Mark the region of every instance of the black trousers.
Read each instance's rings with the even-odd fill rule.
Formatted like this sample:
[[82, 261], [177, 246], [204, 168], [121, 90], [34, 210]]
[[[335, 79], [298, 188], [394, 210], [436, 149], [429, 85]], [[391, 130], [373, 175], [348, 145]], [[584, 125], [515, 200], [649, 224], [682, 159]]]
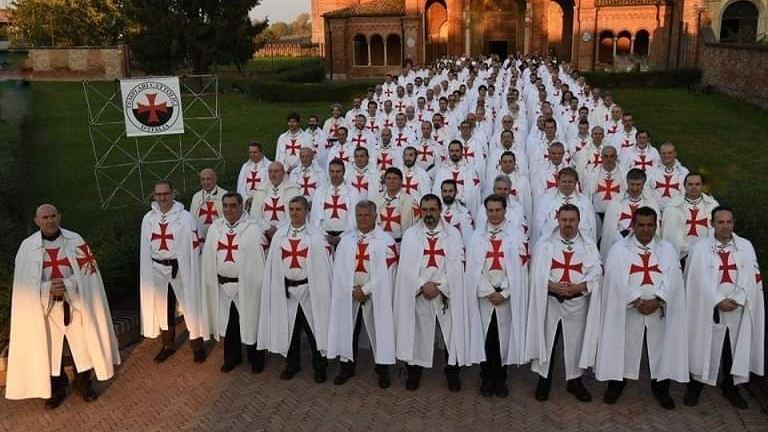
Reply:
[[[229, 318], [224, 339], [224, 360], [225, 364], [236, 364], [241, 362], [242, 358], [242, 345], [239, 320], [239, 314], [234, 302], [230, 302]], [[252, 345], [246, 345], [246, 352], [249, 363], [253, 365], [264, 365], [265, 351], [256, 351], [256, 344]]]
[[[454, 381], [459, 380], [460, 369], [460, 365], [452, 365], [446, 364], [443, 370], [445, 375], [449, 381]], [[416, 365], [406, 365], [407, 374], [409, 379], [413, 378], [418, 380], [421, 376], [423, 371], [423, 367]], [[445, 347], [444, 352], [444, 357], [447, 364], [449, 357], [448, 346], [448, 342], [444, 340]], [[437, 325], [439, 326], [439, 322]]]
[[286, 360], [288, 368], [294, 370], [299, 370], [301, 366], [300, 356], [301, 334], [302, 330], [307, 335], [312, 353], [312, 364], [315, 371], [325, 371], [327, 367], [327, 359], [323, 357], [317, 348], [316, 340], [303, 311], [301, 305], [299, 305], [297, 311], [294, 327]]
[[507, 378], [507, 367], [502, 364], [501, 353], [499, 338], [498, 324], [496, 311], [494, 309], [485, 340], [485, 349], [486, 361], [480, 363], [481, 371], [481, 377], [483, 381], [500, 382], [505, 382]]
[[[64, 365], [66, 357], [62, 355], [59, 376], [51, 376], [50, 379], [51, 383], [52, 395], [56, 397], [64, 397], [66, 394], [66, 390], [69, 385], [69, 381], [65, 371]], [[91, 377], [92, 375], [92, 368], [85, 371], [77, 371], [73, 385], [73, 390], [78, 393], [83, 394], [91, 389], [92, 385]], [[69, 351], [68, 347], [68, 343], [65, 338], [64, 342], [65, 346], [63, 351], [65, 352]]]
[[[161, 331], [161, 336], [164, 347], [174, 349], [176, 336], [175, 329], [175, 316], [177, 301], [174, 290], [169, 282], [168, 286], [167, 303], [167, 316], [168, 330]], [[196, 339], [190, 339], [190, 345], [193, 350], [202, 349], [203, 347], [203, 341], [201, 337]]]
[[721, 365], [720, 370], [722, 371], [723, 377], [720, 384], [724, 389], [729, 389], [734, 387], [733, 375], [730, 373], [733, 363], [731, 348], [730, 334], [730, 330], [726, 330], [724, 342], [721, 355]]
[[[358, 357], [359, 338], [363, 323], [362, 306], [360, 306], [356, 315], [356, 320], [353, 332], [353, 361], [341, 362], [341, 369], [343, 373], [350, 375], [354, 374], [356, 365], [355, 361]], [[388, 365], [383, 365], [375, 364], [375, 372], [381, 376], [388, 376]]]
[[561, 320], [557, 326], [551, 351], [549, 359], [549, 369], [548, 374], [546, 379], [541, 377], [539, 378], [544, 380], [550, 384], [552, 380], [553, 371], [556, 358], [557, 347], [560, 339], [562, 335], [562, 327], [563, 325]]

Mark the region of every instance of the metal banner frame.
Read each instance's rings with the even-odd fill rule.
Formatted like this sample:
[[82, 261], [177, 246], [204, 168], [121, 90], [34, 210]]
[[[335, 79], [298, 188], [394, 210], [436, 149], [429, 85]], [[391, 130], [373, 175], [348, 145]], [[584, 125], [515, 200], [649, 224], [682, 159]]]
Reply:
[[196, 174], [203, 168], [209, 167], [219, 170], [224, 169], [224, 159], [222, 149], [222, 120], [219, 107], [218, 92], [218, 77], [214, 75], [179, 76], [185, 127], [185, 134], [130, 138], [126, 136], [119, 82], [100, 82], [82, 81], [88, 113], [88, 128], [94, 160], [94, 173], [102, 209], [140, 203], [145, 204], [150, 197], [155, 181], [163, 179], [172, 180], [180, 193], [186, 192], [188, 186], [197, 187]]

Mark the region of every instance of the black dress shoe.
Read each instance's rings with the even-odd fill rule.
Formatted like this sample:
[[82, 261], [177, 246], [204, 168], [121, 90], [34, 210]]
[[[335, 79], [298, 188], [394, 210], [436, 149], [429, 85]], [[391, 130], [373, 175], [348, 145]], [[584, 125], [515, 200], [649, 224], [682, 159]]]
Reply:
[[588, 390], [583, 385], [581, 378], [570, 380], [567, 383], [567, 391], [575, 396], [579, 401], [584, 402], [590, 402], [592, 399], [592, 397]]
[[406, 380], [406, 389], [410, 391], [414, 391], [418, 389], [419, 385], [419, 379], [410, 377]]
[[300, 368], [293, 369], [293, 368], [288, 367], [281, 373], [280, 378], [282, 380], [291, 380], [300, 370]]
[[482, 380], [480, 389], [480, 393], [482, 397], [492, 397], [494, 393], [494, 387], [492, 382], [486, 379]]
[[204, 348], [201, 348], [193, 350], [193, 359], [194, 363], [203, 363], [206, 359], [206, 354]]
[[728, 388], [723, 388], [722, 391], [723, 396], [736, 408], [741, 410], [745, 410], [748, 408], [748, 404], [746, 400], [741, 396], [739, 391], [737, 387], [733, 386]]
[[315, 370], [314, 377], [314, 379], [315, 383], [320, 384], [326, 382], [327, 378], [327, 374], [325, 370]]
[[497, 381], [494, 386], [494, 393], [497, 397], [501, 398], [505, 398], [508, 397], [509, 391], [507, 384], [505, 381]]
[[53, 394], [50, 398], [46, 400], [45, 405], [44, 405], [46, 410], [53, 410], [59, 407], [65, 398], [66, 398], [66, 394]]
[[660, 393], [654, 395], [657, 400], [662, 407], [667, 410], [673, 410], [675, 407], [674, 399], [667, 393], [667, 394]]
[[625, 386], [625, 381], [610, 381], [609, 383], [603, 399], [605, 403], [611, 405], [616, 403], [621, 395]]
[[85, 391], [82, 395], [83, 400], [87, 403], [90, 403], [94, 401], [98, 398], [98, 394], [92, 389], [88, 389], [90, 390]]
[[547, 379], [540, 377], [534, 395], [536, 400], [541, 401], [547, 401], [551, 385], [551, 381]]
[[449, 391], [454, 392], [459, 392], [461, 389], [461, 383], [460, 379], [456, 378], [457, 379], [450, 379], [448, 383], [448, 387]]
[[223, 373], [227, 373], [231, 372], [234, 368], [240, 364], [240, 362], [226, 363], [226, 362], [221, 366], [220, 371]]
[[345, 384], [353, 375], [351, 375], [347, 373], [342, 372], [337, 375], [334, 380], [333, 383], [338, 386]]
[[156, 356], [155, 355], [154, 361], [160, 363], [164, 362], [166, 360], [176, 352], [175, 348], [165, 347], [164, 346]]
[[391, 383], [390, 377], [387, 375], [381, 375], [383, 376], [379, 376], [378, 384], [380, 388], [385, 389], [390, 387]]
[[703, 385], [703, 384], [695, 380], [691, 379], [687, 386], [687, 390], [684, 396], [684, 403], [686, 406], [693, 407], [698, 404]]
[[263, 362], [261, 363], [255, 363], [251, 364], [251, 370], [253, 374], [259, 374], [263, 372], [265, 367], [264, 363]]

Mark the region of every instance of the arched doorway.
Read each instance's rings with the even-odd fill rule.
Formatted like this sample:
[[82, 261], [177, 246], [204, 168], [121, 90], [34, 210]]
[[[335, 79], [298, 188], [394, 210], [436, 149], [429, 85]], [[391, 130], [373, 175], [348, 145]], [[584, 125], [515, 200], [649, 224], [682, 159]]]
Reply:
[[646, 30], [639, 30], [636, 34], [635, 38], [634, 49], [634, 53], [638, 56], [647, 57], [649, 52], [650, 38], [650, 33]]
[[524, 0], [472, 0], [469, 7], [469, 44], [470, 55], [475, 56], [482, 54], [496, 54], [503, 58], [516, 51], [523, 51], [525, 4]]
[[599, 41], [598, 62], [605, 64], [613, 64], [613, 52], [614, 36], [613, 32], [609, 31], [604, 31], [600, 33]]
[[573, 15], [574, 5], [573, 0], [553, 0], [548, 3], [547, 16], [548, 53], [556, 55], [560, 60], [570, 61], [571, 57], [572, 38], [573, 30]]
[[720, 42], [754, 43], [756, 39], [759, 12], [755, 4], [749, 1], [740, 0], [731, 4], [724, 10], [721, 22], [720, 38]]
[[385, 64], [385, 60], [384, 41], [381, 35], [376, 34], [370, 37], [370, 49], [371, 65], [381, 66]]
[[430, 62], [447, 54], [448, 40], [448, 27], [447, 6], [444, 0], [429, 0], [426, 5], [425, 9], [426, 13], [426, 53], [427, 61]]
[[631, 52], [631, 33], [625, 30], [620, 32], [617, 37], [616, 46], [616, 55], [629, 55]]
[[402, 54], [401, 39], [399, 35], [391, 34], [386, 38], [386, 65], [392, 65], [399, 66], [402, 62]]
[[365, 66], [369, 64], [368, 42], [365, 36], [361, 34], [357, 34], [353, 39], [353, 55], [354, 65], [361, 66]]

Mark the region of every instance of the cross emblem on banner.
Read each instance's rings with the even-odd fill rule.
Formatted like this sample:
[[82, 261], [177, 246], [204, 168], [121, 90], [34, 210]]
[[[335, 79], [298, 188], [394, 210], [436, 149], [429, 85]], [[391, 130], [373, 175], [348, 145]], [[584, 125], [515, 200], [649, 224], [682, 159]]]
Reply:
[[249, 190], [255, 190], [261, 182], [262, 181], [260, 177], [259, 176], [259, 172], [257, 171], [250, 171], [249, 177], [246, 180], [247, 185]]
[[71, 270], [71, 265], [67, 257], [60, 259], [59, 260], [58, 255], [61, 248], [47, 248], [45, 249], [48, 259], [43, 261], [43, 269], [51, 268], [51, 272], [50, 279], [60, 279], [65, 277], [59, 267], [70, 268]]
[[159, 223], [160, 233], [151, 233], [151, 241], [160, 240], [160, 245], [158, 250], [163, 251], [169, 251], [167, 240], [174, 240], [174, 235], [170, 233], [167, 233], [167, 229], [169, 224], [161, 222]]
[[686, 220], [685, 224], [690, 226], [687, 235], [690, 236], [694, 236], [698, 237], [699, 235], [697, 226], [699, 225], [703, 227], [703, 228], [707, 228], [708, 226], [706, 217], [701, 219], [697, 219], [699, 211], [698, 207], [689, 209], [690, 215], [690, 219]]
[[338, 219], [340, 218], [339, 214], [339, 210], [348, 211], [346, 203], [339, 203], [340, 195], [333, 195], [329, 198], [331, 198], [331, 202], [324, 202], [324, 210], [332, 209], [331, 219]]
[[311, 176], [305, 174], [302, 178], [302, 182], [300, 186], [303, 190], [303, 194], [305, 197], [309, 197], [312, 191], [313, 190], [317, 188], [317, 183], [315, 182], [310, 182], [311, 180]]
[[561, 283], [572, 283], [570, 272], [573, 271], [583, 275], [583, 263], [572, 263], [571, 260], [573, 259], [574, 251], [563, 251], [563, 255], [564, 259], [562, 263], [552, 258], [551, 269], [563, 270], [563, 273], [559, 281]]
[[213, 201], [206, 201], [204, 206], [201, 206], [198, 213], [198, 217], [205, 218], [203, 222], [205, 225], [209, 225], [219, 216], [217, 210]]
[[428, 248], [423, 251], [423, 254], [428, 255], [428, 260], [426, 268], [434, 267], [432, 268], [438, 268], [437, 258], [435, 257], [440, 256], [445, 257], [445, 252], [442, 248], [438, 249], [436, 248], [438, 240], [438, 238], [427, 238]]
[[734, 281], [731, 276], [730, 270], [737, 271], [737, 266], [734, 261], [734, 263], [730, 263], [730, 252], [724, 251], [718, 253], [721, 263], [719, 269], [722, 273], [720, 284], [731, 283], [729, 284], [734, 284]]
[[384, 225], [383, 230], [387, 232], [393, 232], [392, 224], [394, 223], [400, 226], [401, 222], [401, 217], [399, 214], [395, 214], [396, 208], [393, 206], [389, 206], [385, 208], [385, 212], [379, 215], [381, 221]]
[[284, 213], [285, 209], [284, 205], [280, 203], [280, 197], [270, 197], [271, 203], [264, 202], [264, 212], [271, 212], [272, 214], [269, 221], [279, 221], [278, 212]]
[[654, 285], [653, 278], [652, 280], [651, 272], [662, 273], [659, 267], [658, 263], [651, 266], [650, 263], [651, 254], [647, 252], [645, 253], [637, 254], [641, 257], [642, 265], [638, 265], [632, 264], [630, 268], [630, 275], [637, 273], [643, 273], [641, 285]]
[[606, 201], [608, 200], [612, 200], [612, 193], [620, 194], [620, 185], [618, 184], [613, 185], [614, 179], [608, 177], [603, 184], [598, 184], [597, 191], [599, 193], [603, 193], [602, 199]]
[[667, 198], [671, 197], [671, 190], [673, 189], [679, 192], [680, 190], [680, 183], [672, 183], [673, 175], [664, 174], [665, 179], [663, 183], [657, 181], [654, 188], [659, 189], [663, 188], [662, 197], [667, 197]]
[[138, 109], [138, 114], [142, 114], [149, 113], [148, 123], [158, 123], [159, 121], [158, 113], [166, 114], [168, 112], [168, 108], [166, 102], [159, 104], [155, 103], [157, 95], [156, 93], [152, 94], [148, 93], [146, 95], [148, 102], [147, 106], [141, 103], [137, 103]]
[[490, 239], [490, 248], [487, 252], [485, 258], [491, 260], [491, 263], [489, 267], [489, 271], [497, 270], [499, 271], [503, 271], [502, 261], [504, 258], [504, 252], [502, 248], [502, 239]]
[[289, 238], [288, 240], [290, 249], [281, 248], [282, 253], [281, 258], [283, 261], [290, 257], [289, 269], [301, 269], [302, 267], [300, 264], [299, 258], [307, 259], [308, 255], [309, 248], [299, 249], [301, 239], [293, 239]]
[[369, 244], [361, 242], [358, 245], [356, 254], [355, 258], [356, 264], [355, 272], [363, 273], [367, 273], [366, 266], [366, 262], [370, 260], [370, 256], [367, 251]]
[[240, 249], [238, 245], [234, 244], [234, 240], [237, 234], [231, 233], [233, 234], [227, 233], [226, 235], [227, 239], [227, 243], [218, 242], [217, 247], [217, 251], [226, 250], [226, 255], [223, 262], [235, 262], [233, 252]]

